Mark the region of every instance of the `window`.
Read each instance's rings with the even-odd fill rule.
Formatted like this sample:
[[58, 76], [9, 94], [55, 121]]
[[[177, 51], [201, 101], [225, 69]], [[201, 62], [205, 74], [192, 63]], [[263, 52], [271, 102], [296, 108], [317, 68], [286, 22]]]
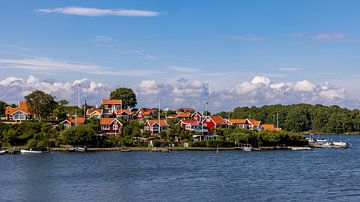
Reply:
[[113, 126], [113, 130], [118, 130], [118, 124], [116, 122]]
[[103, 125], [102, 128], [102, 130], [109, 130], [110, 126], [109, 128], [109, 125]]

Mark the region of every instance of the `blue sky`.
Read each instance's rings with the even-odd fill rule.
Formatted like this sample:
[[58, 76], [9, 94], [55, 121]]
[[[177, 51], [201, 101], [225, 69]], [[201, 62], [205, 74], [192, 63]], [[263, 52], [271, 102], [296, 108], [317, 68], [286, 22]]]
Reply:
[[300, 102], [330, 104], [337, 104], [358, 109], [360, 96], [357, 87], [360, 80], [359, 56], [360, 48], [360, 31], [356, 23], [359, 16], [360, 1], [279, 0], [259, 1], [253, 0], [203, 1], [178, 0], [114, 1], [0, 1], [0, 23], [2, 27], [0, 34], [0, 88], [3, 92], [0, 99], [10, 102], [14, 102], [33, 89], [40, 89], [72, 101], [75, 82], [83, 82], [83, 97], [95, 103], [100, 99], [95, 96], [106, 96], [114, 87], [124, 86], [133, 88], [141, 99], [139, 105], [152, 105], [159, 99], [163, 100], [165, 107], [193, 105], [203, 108], [202, 100], [208, 100], [214, 111], [223, 110], [242, 105], [285, 104]]

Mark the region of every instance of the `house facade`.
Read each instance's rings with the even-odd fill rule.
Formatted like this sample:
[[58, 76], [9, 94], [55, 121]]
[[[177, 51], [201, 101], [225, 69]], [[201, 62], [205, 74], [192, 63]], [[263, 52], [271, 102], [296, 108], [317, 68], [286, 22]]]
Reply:
[[86, 116], [89, 118], [95, 118], [99, 119], [101, 118], [103, 113], [103, 109], [87, 109], [86, 112]]
[[101, 118], [100, 121], [100, 132], [101, 134], [112, 135], [121, 134], [122, 132], [122, 126], [121, 122], [118, 119], [114, 118]]
[[139, 120], [147, 119], [151, 119], [155, 117], [155, 111], [153, 109], [147, 108], [140, 108], [135, 114], [135, 118]]
[[202, 114], [199, 112], [194, 112], [194, 113], [190, 115], [190, 119], [198, 121], [202, 121]]
[[159, 119], [161, 120], [147, 120], [144, 127], [144, 131], [149, 131], [151, 135], [155, 134], [159, 134], [162, 131], [167, 131], [169, 127], [168, 123], [163, 119]]
[[248, 129], [253, 130], [260, 130], [262, 129], [261, 125], [261, 121], [260, 121], [253, 119], [246, 119], [246, 124]]
[[108, 117], [115, 116], [116, 109], [117, 110], [122, 108], [122, 101], [120, 100], [103, 99], [102, 99], [101, 102], [102, 107], [103, 105], [103, 115], [104, 117]]
[[133, 119], [132, 118], [133, 116], [131, 110], [129, 109], [118, 109], [117, 111], [116, 109], [115, 115], [116, 113], [116, 118], [127, 120]]
[[208, 133], [208, 130], [206, 125], [203, 125], [201, 121], [191, 120], [181, 120], [179, 123], [183, 129], [187, 130], [188, 131], [192, 131], [196, 133], [200, 133], [205, 134], [203, 133]]
[[65, 128], [66, 128], [78, 125], [85, 124], [86, 120], [85, 118], [81, 117], [78, 117], [74, 118], [69, 118], [61, 122], [61, 124], [63, 124]]
[[225, 122], [228, 124], [226, 125], [233, 126], [240, 128], [245, 128], [243, 129], [247, 128], [247, 119], [225, 119]]
[[6, 117], [5, 120], [10, 121], [22, 122], [23, 121], [32, 120], [33, 118], [26, 103], [27, 102], [21, 101], [18, 106], [14, 108], [10, 107], [5, 108], [5, 113]]
[[226, 124], [225, 120], [220, 116], [207, 116], [207, 118], [206, 116], [202, 122], [202, 124], [206, 125], [209, 131], [211, 131], [216, 128], [226, 128], [227, 125]]

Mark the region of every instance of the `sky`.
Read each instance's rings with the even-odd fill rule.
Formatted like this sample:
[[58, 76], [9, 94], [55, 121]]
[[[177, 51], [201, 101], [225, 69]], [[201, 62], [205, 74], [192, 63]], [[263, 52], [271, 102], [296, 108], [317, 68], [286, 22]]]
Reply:
[[214, 0], [210, 1], [200, 0], [116, 0], [68, 1], [2, 0], [0, 4], [0, 100], [13, 103], [23, 100], [23, 96], [37, 89], [53, 95], [59, 100], [66, 99], [75, 105], [77, 98], [77, 87], [80, 83], [80, 100], [95, 105], [100, 103], [101, 98], [107, 98], [111, 91], [119, 87], [130, 87], [137, 93], [138, 107], [150, 107], [157, 106], [160, 99], [162, 108], [193, 107], [200, 111], [205, 109], [207, 103], [208, 111], [217, 112], [223, 110], [230, 110], [237, 106], [260, 106], [268, 104], [282, 104], [305, 103], [335, 105], [351, 108], [360, 108], [360, 92], [358, 88], [360, 81], [360, 27], [356, 25], [359, 18], [360, 1], [355, 0], [304, 0], [300, 1], [290, 0]]

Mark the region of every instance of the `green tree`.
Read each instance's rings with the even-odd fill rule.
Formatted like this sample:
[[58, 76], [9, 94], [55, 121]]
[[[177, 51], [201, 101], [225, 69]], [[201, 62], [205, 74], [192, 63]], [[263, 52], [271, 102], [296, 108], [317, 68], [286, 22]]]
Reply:
[[0, 100], [0, 116], [4, 115], [5, 111], [5, 108], [9, 105], [5, 102]]
[[122, 107], [124, 108], [128, 108], [128, 107], [132, 108], [136, 106], [137, 102], [136, 96], [132, 89], [128, 88], [117, 88], [117, 89], [111, 92], [110, 95], [110, 99], [115, 99], [122, 100]]
[[29, 94], [30, 95], [25, 96], [25, 99], [29, 107], [30, 112], [40, 121], [47, 118], [53, 111], [56, 108], [57, 104], [54, 97], [41, 91], [37, 90]]
[[94, 130], [92, 125], [86, 124], [82, 125], [80, 125], [76, 127], [71, 127], [62, 132], [62, 137], [63, 141], [67, 144], [74, 145], [89, 145], [95, 140], [96, 134], [95, 130]]

